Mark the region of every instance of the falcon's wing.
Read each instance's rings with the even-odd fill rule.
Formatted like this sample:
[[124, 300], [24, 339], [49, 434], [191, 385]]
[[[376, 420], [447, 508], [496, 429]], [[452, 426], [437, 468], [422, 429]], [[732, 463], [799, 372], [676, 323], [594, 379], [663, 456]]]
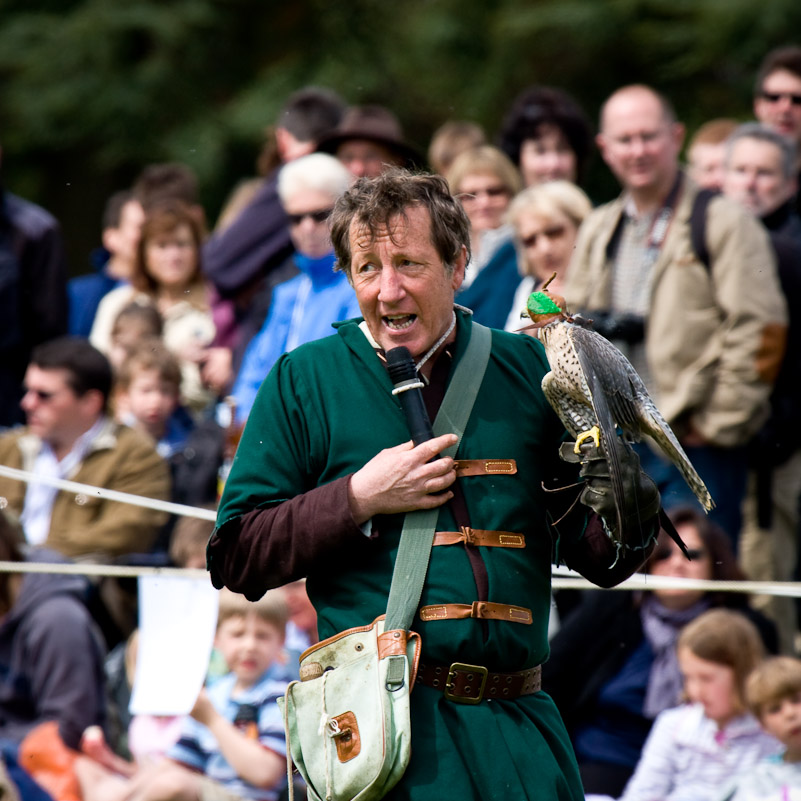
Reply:
[[605, 406], [614, 426], [615, 422], [629, 436], [638, 441], [645, 435], [650, 436], [666, 456], [677, 468], [704, 508], [708, 511], [714, 507], [714, 503], [703, 481], [694, 468], [669, 425], [664, 419], [650, 397], [642, 380], [626, 357], [610, 342], [592, 330], [571, 325], [570, 336], [582, 370], [586, 378], [591, 401], [602, 431], [600, 405]]
[[630, 447], [617, 439], [617, 425], [629, 432], [637, 432], [636, 392], [638, 388], [632, 377], [642, 384], [632, 366], [619, 350], [598, 334], [590, 330], [574, 326], [569, 333], [587, 386], [597, 422], [601, 431], [604, 450], [609, 469], [612, 489], [617, 511], [618, 532], [623, 532], [622, 514], [624, 507], [625, 491], [620, 464], [620, 448]]
[[595, 396], [600, 393], [605, 397], [608, 409], [614, 422], [628, 433], [638, 439], [639, 421], [639, 397], [648, 395], [647, 390], [637, 372], [621, 351], [601, 335], [589, 329], [571, 325], [570, 336], [582, 370], [586, 377], [594, 407], [597, 402]]

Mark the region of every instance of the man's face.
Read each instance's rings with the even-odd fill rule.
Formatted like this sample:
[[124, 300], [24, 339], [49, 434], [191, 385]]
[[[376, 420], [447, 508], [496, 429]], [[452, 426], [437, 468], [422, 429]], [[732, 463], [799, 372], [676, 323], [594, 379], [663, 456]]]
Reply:
[[27, 423], [31, 431], [58, 451], [63, 446], [69, 450], [77, 439], [94, 424], [102, 410], [102, 399], [99, 392], [90, 392], [78, 397], [68, 383], [68, 371], [61, 369], [42, 369], [32, 364], [27, 369], [24, 380], [24, 395], [21, 402], [21, 406], [26, 415]]
[[327, 193], [317, 190], [303, 189], [298, 191], [284, 202], [284, 207], [290, 221], [290, 236], [297, 251], [303, 255], [315, 259], [323, 257], [332, 250], [328, 221], [335, 199]]
[[354, 222], [350, 229], [351, 278], [362, 314], [374, 338], [385, 351], [402, 345], [408, 348], [413, 357], [423, 356], [447, 329], [451, 322], [454, 296], [464, 277], [466, 250], [462, 251], [450, 275], [431, 240], [431, 222], [428, 210], [421, 207], [411, 207], [406, 209], [406, 219], [399, 217], [390, 221], [390, 230], [380, 230], [374, 240]]
[[722, 187], [725, 169], [725, 143], [714, 144], [710, 143], [700, 143], [692, 146], [688, 154], [688, 172], [690, 176], [700, 187], [719, 191]]
[[608, 102], [603, 115], [601, 132], [596, 139], [605, 161], [625, 189], [634, 192], [668, 192], [678, 166], [678, 155], [682, 144], [684, 132], [683, 126], [667, 119], [657, 97], [648, 91], [635, 88], [623, 91]]
[[789, 138], [797, 144], [801, 145], [801, 77], [785, 70], [777, 70], [766, 77], [754, 101], [754, 112], [757, 119], [777, 132]]
[[389, 148], [379, 143], [370, 140], [355, 139], [345, 141], [337, 148], [336, 156], [343, 165], [357, 178], [363, 177], [372, 178], [381, 175], [388, 165], [400, 165], [400, 161]]
[[724, 193], [744, 206], [757, 217], [765, 217], [784, 203], [795, 192], [795, 179], [785, 177], [782, 167], [782, 153], [777, 146], [769, 142], [755, 139], [743, 138], [734, 143], [726, 167], [723, 185]]

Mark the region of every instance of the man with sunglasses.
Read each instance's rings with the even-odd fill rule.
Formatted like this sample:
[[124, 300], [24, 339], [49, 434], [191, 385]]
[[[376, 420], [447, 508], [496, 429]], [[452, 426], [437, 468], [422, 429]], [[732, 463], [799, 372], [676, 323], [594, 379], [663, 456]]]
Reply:
[[298, 274], [274, 287], [271, 292], [269, 312], [261, 328], [248, 344], [232, 392], [236, 402], [237, 421], [241, 424], [245, 422], [262, 381], [280, 356], [300, 345], [330, 334], [333, 322], [358, 316], [359, 309], [355, 294], [344, 273], [334, 271], [334, 254], [330, 236], [328, 219], [336, 199], [350, 186], [351, 176], [347, 168], [333, 156], [323, 153], [314, 153], [298, 159], [283, 167], [278, 180], [278, 193], [289, 222], [290, 235], [295, 251], [291, 260]]
[[[801, 46], [787, 46], [772, 50], [765, 57], [759, 69], [755, 85], [754, 114], [759, 121], [792, 141], [797, 151], [796, 169], [801, 175]], [[801, 213], [801, 192], [796, 197], [796, 207]]]
[[[169, 499], [168, 467], [147, 438], [110, 420], [105, 413], [112, 384], [111, 368], [106, 358], [83, 338], [63, 337], [43, 344], [34, 349], [24, 380], [22, 406], [28, 426], [14, 429], [0, 437], [0, 464], [32, 472], [38, 476], [70, 480], [162, 500]], [[121, 554], [147, 552], [167, 517], [163, 512], [58, 489], [34, 480], [28, 484], [0, 476], [0, 507], [18, 517], [30, 545], [44, 545], [69, 557], [102, 561]]]

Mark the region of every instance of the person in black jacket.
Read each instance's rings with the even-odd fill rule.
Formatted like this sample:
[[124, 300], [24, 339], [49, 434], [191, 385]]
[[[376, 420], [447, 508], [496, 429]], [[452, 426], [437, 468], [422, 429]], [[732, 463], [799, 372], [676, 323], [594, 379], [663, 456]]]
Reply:
[[[553, 697], [563, 717], [574, 746], [586, 792], [619, 797], [635, 766], [655, 716], [660, 712], [679, 703], [682, 685], [674, 647], [683, 626], [709, 608], [723, 606], [739, 609], [757, 625], [768, 652], [777, 652], [777, 639], [774, 625], [761, 615], [750, 610], [746, 597], [733, 593], [662, 589], [648, 592], [590, 592], [562, 624], [551, 643], [551, 656], [543, 666], [543, 689]], [[692, 558], [688, 561], [664, 531], [644, 570], [653, 575], [720, 580], [743, 579], [725, 532], [692, 508], [672, 511], [671, 517]]]
[[42, 208], [7, 191], [4, 187], [0, 172], [0, 428], [22, 423], [23, 418], [19, 404], [23, 394], [22, 380], [34, 346], [67, 333], [67, 261], [59, 225], [55, 218]]
[[[795, 167], [797, 150], [792, 143], [774, 130], [757, 123], [745, 123], [737, 128], [727, 141], [723, 186], [723, 193], [742, 204], [767, 228], [776, 257], [779, 279], [788, 308], [788, 328], [786, 349], [770, 398], [770, 416], [749, 445], [749, 469], [748, 488], [743, 508], [743, 524], [739, 544], [739, 560], [750, 579], [765, 581], [791, 581], [798, 557], [798, 539], [801, 522], [801, 435], [796, 424], [797, 413], [801, 400], [801, 221], [792, 205], [797, 186]], [[776, 622], [782, 653], [794, 654], [798, 625], [796, 606], [792, 598], [762, 595], [753, 598], [753, 605]]]

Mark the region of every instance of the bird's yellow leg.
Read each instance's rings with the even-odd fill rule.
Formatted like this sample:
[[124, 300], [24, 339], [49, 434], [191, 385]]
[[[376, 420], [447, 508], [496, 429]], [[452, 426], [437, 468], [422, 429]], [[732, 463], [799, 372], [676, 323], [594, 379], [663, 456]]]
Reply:
[[597, 448], [600, 448], [600, 430], [597, 425], [583, 432], [578, 435], [574, 447], [574, 453], [579, 454], [581, 453], [580, 447], [583, 442], [589, 439], [593, 440]]

